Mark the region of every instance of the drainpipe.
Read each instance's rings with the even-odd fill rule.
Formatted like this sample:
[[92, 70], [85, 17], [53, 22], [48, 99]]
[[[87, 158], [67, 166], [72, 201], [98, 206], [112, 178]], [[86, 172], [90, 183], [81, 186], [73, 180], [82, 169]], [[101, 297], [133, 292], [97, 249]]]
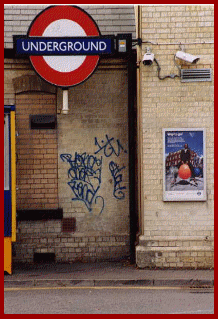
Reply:
[[[141, 91], [141, 70], [140, 63], [142, 55], [142, 48], [139, 44], [137, 47], [137, 133], [138, 157], [137, 155], [138, 161], [138, 204], [139, 232], [138, 236], [140, 235], [144, 235], [144, 197], [143, 174], [143, 147], [142, 124], [142, 114]], [[136, 38], [138, 38], [142, 39], [141, 24], [142, 23], [141, 18], [141, 11], [142, 7], [140, 5], [136, 5], [135, 7], [136, 29]]]

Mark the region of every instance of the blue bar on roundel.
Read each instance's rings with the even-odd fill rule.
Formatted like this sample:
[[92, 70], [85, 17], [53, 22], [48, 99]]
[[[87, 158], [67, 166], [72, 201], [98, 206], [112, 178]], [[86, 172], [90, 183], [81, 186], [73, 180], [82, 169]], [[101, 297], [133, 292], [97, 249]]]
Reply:
[[16, 42], [15, 46], [17, 54], [26, 55], [34, 55], [38, 56], [43, 55], [89, 55], [114, 54], [114, 37], [104, 37], [92, 38], [88, 37], [80, 38], [49, 38], [41, 37], [33, 38], [35, 37], [24, 38], [20, 38], [16, 38]]

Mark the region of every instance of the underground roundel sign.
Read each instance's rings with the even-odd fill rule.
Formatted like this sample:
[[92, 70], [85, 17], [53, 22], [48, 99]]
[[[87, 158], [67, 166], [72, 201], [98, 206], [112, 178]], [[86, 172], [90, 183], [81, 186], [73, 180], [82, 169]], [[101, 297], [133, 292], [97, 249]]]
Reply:
[[111, 54], [113, 50], [113, 39], [109, 37], [102, 37], [97, 25], [90, 15], [80, 8], [76, 6], [57, 6], [50, 6], [40, 13], [32, 22], [30, 26], [26, 37], [18, 36], [15, 45], [16, 53], [23, 55], [28, 54], [32, 65], [36, 72], [45, 80], [50, 83], [60, 87], [68, 87], [78, 85], [87, 79], [95, 70], [98, 65], [100, 54]]

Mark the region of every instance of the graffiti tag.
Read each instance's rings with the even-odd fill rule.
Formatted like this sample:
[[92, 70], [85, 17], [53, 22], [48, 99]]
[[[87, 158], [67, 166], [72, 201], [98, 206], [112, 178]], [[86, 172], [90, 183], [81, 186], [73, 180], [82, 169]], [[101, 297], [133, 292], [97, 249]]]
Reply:
[[105, 135], [106, 139], [101, 141], [101, 143], [99, 143], [97, 137], [95, 137], [95, 145], [99, 146], [98, 147], [98, 150], [93, 154], [96, 154], [103, 150], [104, 154], [106, 157], [110, 157], [113, 153], [114, 154], [118, 157], [123, 150], [124, 153], [128, 153], [127, 152], [121, 144], [121, 143], [118, 138], [116, 141], [114, 138], [109, 138], [107, 134]]
[[113, 178], [114, 182], [114, 186], [113, 195], [118, 199], [124, 199], [125, 197], [125, 193], [122, 191], [127, 188], [125, 186], [121, 186], [122, 180], [122, 175], [121, 173], [120, 175], [121, 171], [126, 167], [124, 166], [120, 168], [119, 165], [112, 161], [109, 164], [109, 169]]
[[70, 167], [68, 171], [68, 176], [71, 180], [68, 183], [72, 190], [74, 195], [72, 199], [73, 201], [76, 200], [83, 201], [90, 212], [92, 211], [92, 207], [93, 203], [97, 204], [97, 202], [101, 201], [101, 208], [100, 215], [104, 208], [104, 200], [101, 196], [97, 196], [97, 193], [99, 190], [101, 182], [102, 162], [102, 156], [99, 160], [97, 157], [85, 153], [79, 154], [76, 152], [73, 160], [71, 154], [61, 154], [60, 157], [62, 161], [70, 164]]

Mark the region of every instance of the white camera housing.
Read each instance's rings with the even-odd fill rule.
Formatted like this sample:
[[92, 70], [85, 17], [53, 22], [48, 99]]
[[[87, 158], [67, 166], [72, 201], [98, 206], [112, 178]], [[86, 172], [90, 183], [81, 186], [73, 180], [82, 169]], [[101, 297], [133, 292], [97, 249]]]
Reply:
[[194, 64], [198, 62], [200, 58], [199, 56], [195, 56], [191, 54], [181, 51], [178, 51], [175, 56], [177, 56], [175, 57], [186, 62]]
[[152, 53], [145, 53], [145, 54], [142, 61], [144, 65], [151, 65], [153, 63], [154, 59], [154, 54]]

